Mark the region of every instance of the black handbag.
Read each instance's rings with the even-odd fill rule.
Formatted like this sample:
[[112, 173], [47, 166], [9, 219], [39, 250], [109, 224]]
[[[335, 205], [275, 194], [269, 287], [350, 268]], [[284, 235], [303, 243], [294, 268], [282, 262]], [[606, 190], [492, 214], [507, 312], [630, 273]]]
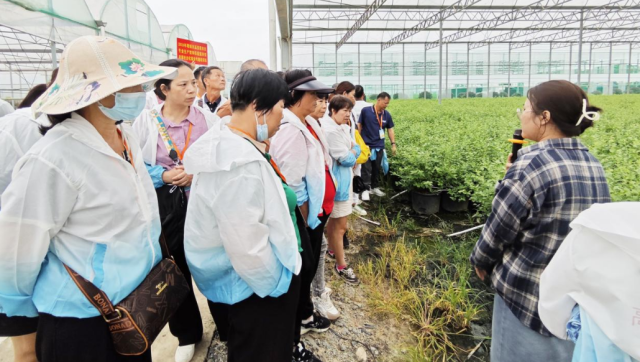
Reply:
[[88, 300], [100, 313], [108, 325], [115, 351], [121, 355], [130, 356], [141, 355], [147, 351], [169, 320], [185, 299], [190, 291], [188, 282], [169, 254], [163, 234], [160, 239], [163, 258], [151, 271], [139, 286], [121, 302], [114, 306], [106, 294], [92, 283], [64, 264], [64, 266], [77, 286]]
[[352, 189], [353, 187], [353, 192], [358, 194], [366, 190], [366, 187], [363, 180], [360, 176], [354, 176], [353, 180], [353, 184]]
[[169, 250], [177, 250], [177, 248], [183, 248], [183, 244], [178, 242], [184, 239], [183, 238], [187, 209], [187, 199], [184, 188], [173, 185], [164, 185], [156, 190], [162, 231], [165, 236]]

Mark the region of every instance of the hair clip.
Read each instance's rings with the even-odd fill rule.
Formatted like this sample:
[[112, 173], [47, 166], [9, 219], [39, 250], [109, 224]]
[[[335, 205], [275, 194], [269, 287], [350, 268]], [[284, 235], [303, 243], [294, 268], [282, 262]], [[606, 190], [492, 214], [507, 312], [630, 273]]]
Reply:
[[581, 116], [575, 126], [579, 126], [583, 120], [585, 118], [592, 121], [598, 121], [600, 118], [600, 114], [597, 112], [587, 112], [587, 100], [583, 99], [582, 115]]

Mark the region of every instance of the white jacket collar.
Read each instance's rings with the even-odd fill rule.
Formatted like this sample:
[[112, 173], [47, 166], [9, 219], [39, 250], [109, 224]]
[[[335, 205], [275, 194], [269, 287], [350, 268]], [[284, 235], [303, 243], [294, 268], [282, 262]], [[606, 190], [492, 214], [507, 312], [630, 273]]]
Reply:
[[[73, 111], [70, 118], [59, 124], [52, 129], [53, 130], [67, 131], [73, 138], [97, 151], [110, 156], [120, 158], [107, 143], [94, 126], [87, 120]], [[117, 127], [122, 131], [124, 131], [122, 125]]]

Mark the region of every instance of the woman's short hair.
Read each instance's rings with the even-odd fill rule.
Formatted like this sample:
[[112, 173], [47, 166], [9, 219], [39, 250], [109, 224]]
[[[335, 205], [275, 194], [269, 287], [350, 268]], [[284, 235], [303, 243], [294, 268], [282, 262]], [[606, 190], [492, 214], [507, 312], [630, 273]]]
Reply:
[[252, 69], [240, 73], [236, 76], [231, 87], [230, 98], [232, 111], [242, 111], [246, 110], [248, 106], [255, 102], [256, 112], [267, 112], [273, 108], [276, 104], [287, 97], [288, 93], [288, 87], [284, 80], [277, 74], [273, 71], [262, 69]]
[[586, 129], [593, 126], [593, 121], [583, 117], [581, 124], [577, 126], [576, 125], [583, 113], [583, 101], [586, 101], [586, 112], [602, 112], [601, 108], [590, 105], [587, 94], [578, 86], [566, 80], [552, 80], [540, 84], [532, 88], [528, 92], [527, 97], [531, 103], [533, 112], [537, 115], [541, 115], [545, 110], [550, 113], [551, 120], [556, 126], [565, 136], [572, 137], [581, 135]]
[[356, 85], [355, 88], [355, 98], [358, 99], [362, 98], [364, 95], [364, 88], [360, 85]]
[[[284, 75], [284, 79], [287, 85], [293, 84], [296, 81], [306, 77], [312, 76], [312, 72], [308, 70], [304, 69], [294, 69], [287, 71]], [[290, 107], [300, 102], [306, 92], [300, 91], [290, 90], [286, 99], [285, 100], [285, 107], [289, 108]]]
[[347, 81], [344, 81], [340, 83], [335, 87], [335, 94], [338, 95], [342, 95], [345, 93], [349, 94], [351, 92], [355, 90], [356, 88], [352, 83]]
[[332, 99], [329, 104], [329, 115], [332, 116], [333, 114], [338, 112], [343, 109], [347, 109], [349, 110], [353, 109], [354, 105], [354, 104], [348, 97], [340, 95], [335, 95]]
[[[167, 89], [171, 89], [171, 84], [172, 80], [166, 79], [160, 79], [155, 82], [155, 87], [154, 92], [158, 98], [164, 101], [166, 100], [166, 97], [162, 91], [161, 88], [162, 85], [165, 85]], [[176, 68], [180, 68], [181, 66], [185, 66], [191, 69], [191, 64], [183, 60], [179, 59], [170, 59], [160, 63], [160, 66], [163, 66]]]

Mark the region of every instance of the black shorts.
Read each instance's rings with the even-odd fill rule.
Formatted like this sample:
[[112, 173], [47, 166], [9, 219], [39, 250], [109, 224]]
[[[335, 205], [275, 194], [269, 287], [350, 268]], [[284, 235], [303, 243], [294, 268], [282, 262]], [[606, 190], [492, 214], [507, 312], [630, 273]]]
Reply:
[[7, 317], [6, 314], [0, 314], [0, 337], [14, 337], [26, 335], [34, 333], [37, 331], [38, 323], [38, 317]]

